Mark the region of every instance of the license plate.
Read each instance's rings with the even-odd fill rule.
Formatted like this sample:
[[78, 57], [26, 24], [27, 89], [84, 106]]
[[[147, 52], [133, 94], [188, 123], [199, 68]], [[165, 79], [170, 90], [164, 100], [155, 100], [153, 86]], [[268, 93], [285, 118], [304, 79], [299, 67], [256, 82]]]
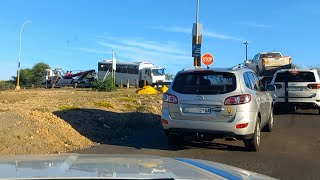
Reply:
[[288, 88], [288, 91], [303, 91], [303, 89], [301, 88]]
[[189, 113], [204, 114], [210, 114], [211, 112], [211, 108], [209, 107], [185, 107], [184, 109], [184, 113]]

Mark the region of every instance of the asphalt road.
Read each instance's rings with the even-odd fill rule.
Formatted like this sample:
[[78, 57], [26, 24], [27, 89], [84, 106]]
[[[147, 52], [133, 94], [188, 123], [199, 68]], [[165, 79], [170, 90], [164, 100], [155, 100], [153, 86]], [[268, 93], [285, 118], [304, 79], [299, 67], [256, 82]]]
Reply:
[[126, 138], [107, 142], [98, 146], [76, 151], [78, 153], [101, 154], [101, 153], [114, 154], [143, 154], [170, 157], [179, 157], [201, 159], [224, 163], [277, 178], [284, 179], [320, 179], [320, 116], [313, 110], [308, 111], [299, 111], [293, 114], [275, 115], [275, 126], [272, 133], [263, 133], [261, 139], [261, 147], [259, 152], [247, 152], [244, 148], [244, 144], [240, 141], [234, 141], [214, 140], [213, 142], [199, 143], [193, 142], [187, 143], [185, 147], [181, 148], [168, 145], [166, 136], [163, 133], [159, 125], [143, 129]]

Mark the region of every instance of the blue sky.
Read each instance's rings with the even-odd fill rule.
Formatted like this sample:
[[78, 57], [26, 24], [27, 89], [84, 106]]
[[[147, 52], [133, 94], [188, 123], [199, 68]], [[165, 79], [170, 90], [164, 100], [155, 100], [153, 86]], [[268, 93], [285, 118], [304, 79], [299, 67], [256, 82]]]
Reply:
[[[21, 62], [22, 68], [27, 68], [38, 62], [46, 62], [52, 67], [60, 67], [66, 70], [74, 70], [97, 69], [97, 63], [103, 59], [110, 59], [113, 49], [117, 54], [117, 61], [149, 61], [166, 68], [168, 72], [175, 73], [185, 67], [193, 66], [193, 59], [191, 55], [191, 39], [192, 25], [195, 20], [196, 0], [77, 0], [11, 0], [9, 1], [0, 1], [0, 79], [8, 79], [16, 73], [18, 59], [19, 33], [22, 24], [28, 20], [34, 21], [26, 25], [23, 32]], [[249, 49], [249, 57], [253, 57], [257, 53], [261, 51], [280, 51], [285, 55], [291, 55], [295, 64], [305, 66], [319, 64], [320, 36], [320, 2], [314, 1], [281, 1], [271, 0], [267, 1], [247, 0], [240, 1], [234, 0], [217, 1], [211, 0], [201, 0], [199, 22], [203, 24], [203, 36], [202, 53], [207, 52], [212, 53], [215, 57], [214, 67], [228, 67], [242, 62], [245, 58], [245, 49], [243, 43], [246, 39], [250, 42]]]

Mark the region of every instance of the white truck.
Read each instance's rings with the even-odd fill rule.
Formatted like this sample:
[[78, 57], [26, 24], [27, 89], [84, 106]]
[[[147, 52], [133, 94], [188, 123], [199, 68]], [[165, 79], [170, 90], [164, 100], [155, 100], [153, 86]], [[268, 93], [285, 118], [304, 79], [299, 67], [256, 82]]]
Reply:
[[[116, 66], [115, 77], [116, 85], [120, 85], [122, 81], [122, 85], [126, 85], [127, 81], [128, 80], [129, 80], [131, 87], [135, 85], [136, 80], [138, 80], [139, 86], [139, 87], [143, 87], [144, 86], [144, 82], [145, 80], [147, 85], [167, 85], [167, 82], [165, 82], [165, 69], [154, 65], [153, 63], [147, 62], [120, 62], [116, 61]], [[98, 62], [98, 77], [99, 79], [103, 79], [108, 76], [111, 75], [112, 67], [112, 60], [105, 60], [101, 62]]]
[[60, 68], [57, 68], [53, 69], [46, 69], [44, 74], [42, 77], [42, 83], [46, 88], [55, 87], [63, 87], [70, 86], [75, 87], [76, 84], [77, 86], [78, 87], [92, 87], [93, 83], [93, 82], [96, 78], [96, 74], [95, 70], [91, 70], [81, 71], [74, 74], [70, 73], [71, 74], [66, 73]]
[[274, 74], [277, 70], [282, 69], [290, 69], [292, 66], [292, 60], [290, 56], [284, 56], [279, 52], [263, 52], [255, 55], [253, 59], [245, 62], [246, 66], [256, 72], [258, 76], [269, 76]]

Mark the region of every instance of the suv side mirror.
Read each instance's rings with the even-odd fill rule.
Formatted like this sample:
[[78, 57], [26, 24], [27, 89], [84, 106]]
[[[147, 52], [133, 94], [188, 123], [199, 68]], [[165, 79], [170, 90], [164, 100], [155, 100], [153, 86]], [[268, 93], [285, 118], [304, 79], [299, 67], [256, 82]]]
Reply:
[[276, 90], [276, 86], [274, 85], [268, 84], [266, 87], [267, 91], [275, 91]]

